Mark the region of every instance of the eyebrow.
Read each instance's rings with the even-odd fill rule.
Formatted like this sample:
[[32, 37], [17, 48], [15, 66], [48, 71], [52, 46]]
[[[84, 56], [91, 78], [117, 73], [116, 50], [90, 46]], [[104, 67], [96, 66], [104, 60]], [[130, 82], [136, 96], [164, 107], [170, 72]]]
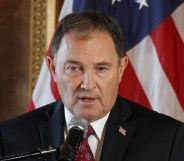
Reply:
[[63, 64], [67, 65], [65, 64], [73, 64], [82, 65], [82, 63], [78, 61], [74, 60], [70, 59], [72, 60], [68, 60]]
[[112, 64], [105, 62], [100, 62], [95, 64], [98, 66], [107, 66], [112, 67]]
[[[65, 65], [68, 64], [74, 64], [82, 66], [84, 64], [80, 62], [75, 60], [70, 59], [68, 60], [64, 63]], [[112, 67], [112, 64], [104, 61], [103, 62], [99, 62], [95, 63], [95, 66], [107, 66]]]

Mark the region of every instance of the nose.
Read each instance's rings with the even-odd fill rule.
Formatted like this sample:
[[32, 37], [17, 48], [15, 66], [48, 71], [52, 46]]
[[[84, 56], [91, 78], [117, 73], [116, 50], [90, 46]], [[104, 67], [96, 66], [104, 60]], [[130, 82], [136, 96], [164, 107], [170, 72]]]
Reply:
[[96, 84], [95, 85], [94, 75], [91, 71], [87, 71], [85, 72], [84, 72], [82, 77], [81, 88], [85, 90], [90, 90], [94, 89]]

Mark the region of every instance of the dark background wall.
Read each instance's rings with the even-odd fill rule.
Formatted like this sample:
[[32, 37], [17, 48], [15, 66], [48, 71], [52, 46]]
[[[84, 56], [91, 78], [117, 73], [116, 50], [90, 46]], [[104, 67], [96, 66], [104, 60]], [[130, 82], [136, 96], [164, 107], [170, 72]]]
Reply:
[[[58, 22], [58, 17], [63, 4], [64, 0], [0, 0], [0, 122], [9, 119], [26, 112], [27, 107], [33, 91], [35, 84], [37, 80], [42, 63], [42, 59], [45, 55], [47, 48], [46, 40], [50, 41], [53, 32]], [[42, 50], [37, 50], [38, 45]], [[39, 35], [37, 32], [38, 30], [41, 31]]]
[[28, 91], [29, 85], [29, 55], [30, 55], [29, 51], [30, 37], [30, 14], [31, 0], [0, 0], [0, 121], [8, 119], [25, 112], [27, 106], [29, 101]]

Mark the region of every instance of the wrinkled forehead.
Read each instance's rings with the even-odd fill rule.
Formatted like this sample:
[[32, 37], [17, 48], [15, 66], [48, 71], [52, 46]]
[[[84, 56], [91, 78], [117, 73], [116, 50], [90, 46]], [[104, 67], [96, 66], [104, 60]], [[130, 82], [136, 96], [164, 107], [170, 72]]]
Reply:
[[58, 51], [57, 53], [58, 57], [57, 55], [58, 58], [59, 54], [61, 58], [59, 59], [66, 60], [67, 57], [67, 59], [84, 60], [88, 62], [91, 60], [92, 61], [108, 61], [115, 58], [116, 60], [118, 57], [118, 55], [115, 49], [115, 47], [112, 39], [107, 32], [102, 32], [96, 31], [94, 32], [80, 34], [77, 32], [71, 32], [65, 35], [62, 40]]
[[95, 51], [97, 49], [103, 49], [105, 50], [107, 48], [114, 50], [115, 50], [115, 46], [113, 40], [109, 34], [107, 32], [103, 31], [95, 30], [96, 31], [82, 32], [83, 33], [75, 31], [70, 32], [64, 36], [62, 40], [61, 39], [60, 48], [74, 49], [77, 50], [81, 49], [82, 50], [86, 48], [89, 50], [91, 50], [90, 49]]

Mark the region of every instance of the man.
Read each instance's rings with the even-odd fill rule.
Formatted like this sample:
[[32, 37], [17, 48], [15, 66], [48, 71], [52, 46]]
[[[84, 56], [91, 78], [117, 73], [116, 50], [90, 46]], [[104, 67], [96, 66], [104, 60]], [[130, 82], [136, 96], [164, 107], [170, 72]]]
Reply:
[[118, 96], [118, 87], [128, 62], [127, 56], [123, 55], [124, 51], [121, 31], [117, 23], [111, 18], [99, 13], [93, 12], [83, 12], [81, 13], [73, 13], [63, 18], [58, 27], [54, 36], [52, 46], [52, 57], [47, 58], [52, 75], [57, 84], [62, 101], [60, 100], [6, 122], [0, 126], [0, 152], [2, 156], [31, 151], [39, 147], [58, 146], [62, 145], [67, 134], [68, 122], [74, 117], [86, 119], [94, 129], [94, 133], [88, 139], [92, 152], [96, 161], [184, 161], [184, 124], [169, 117], [149, 110], [139, 105]]

